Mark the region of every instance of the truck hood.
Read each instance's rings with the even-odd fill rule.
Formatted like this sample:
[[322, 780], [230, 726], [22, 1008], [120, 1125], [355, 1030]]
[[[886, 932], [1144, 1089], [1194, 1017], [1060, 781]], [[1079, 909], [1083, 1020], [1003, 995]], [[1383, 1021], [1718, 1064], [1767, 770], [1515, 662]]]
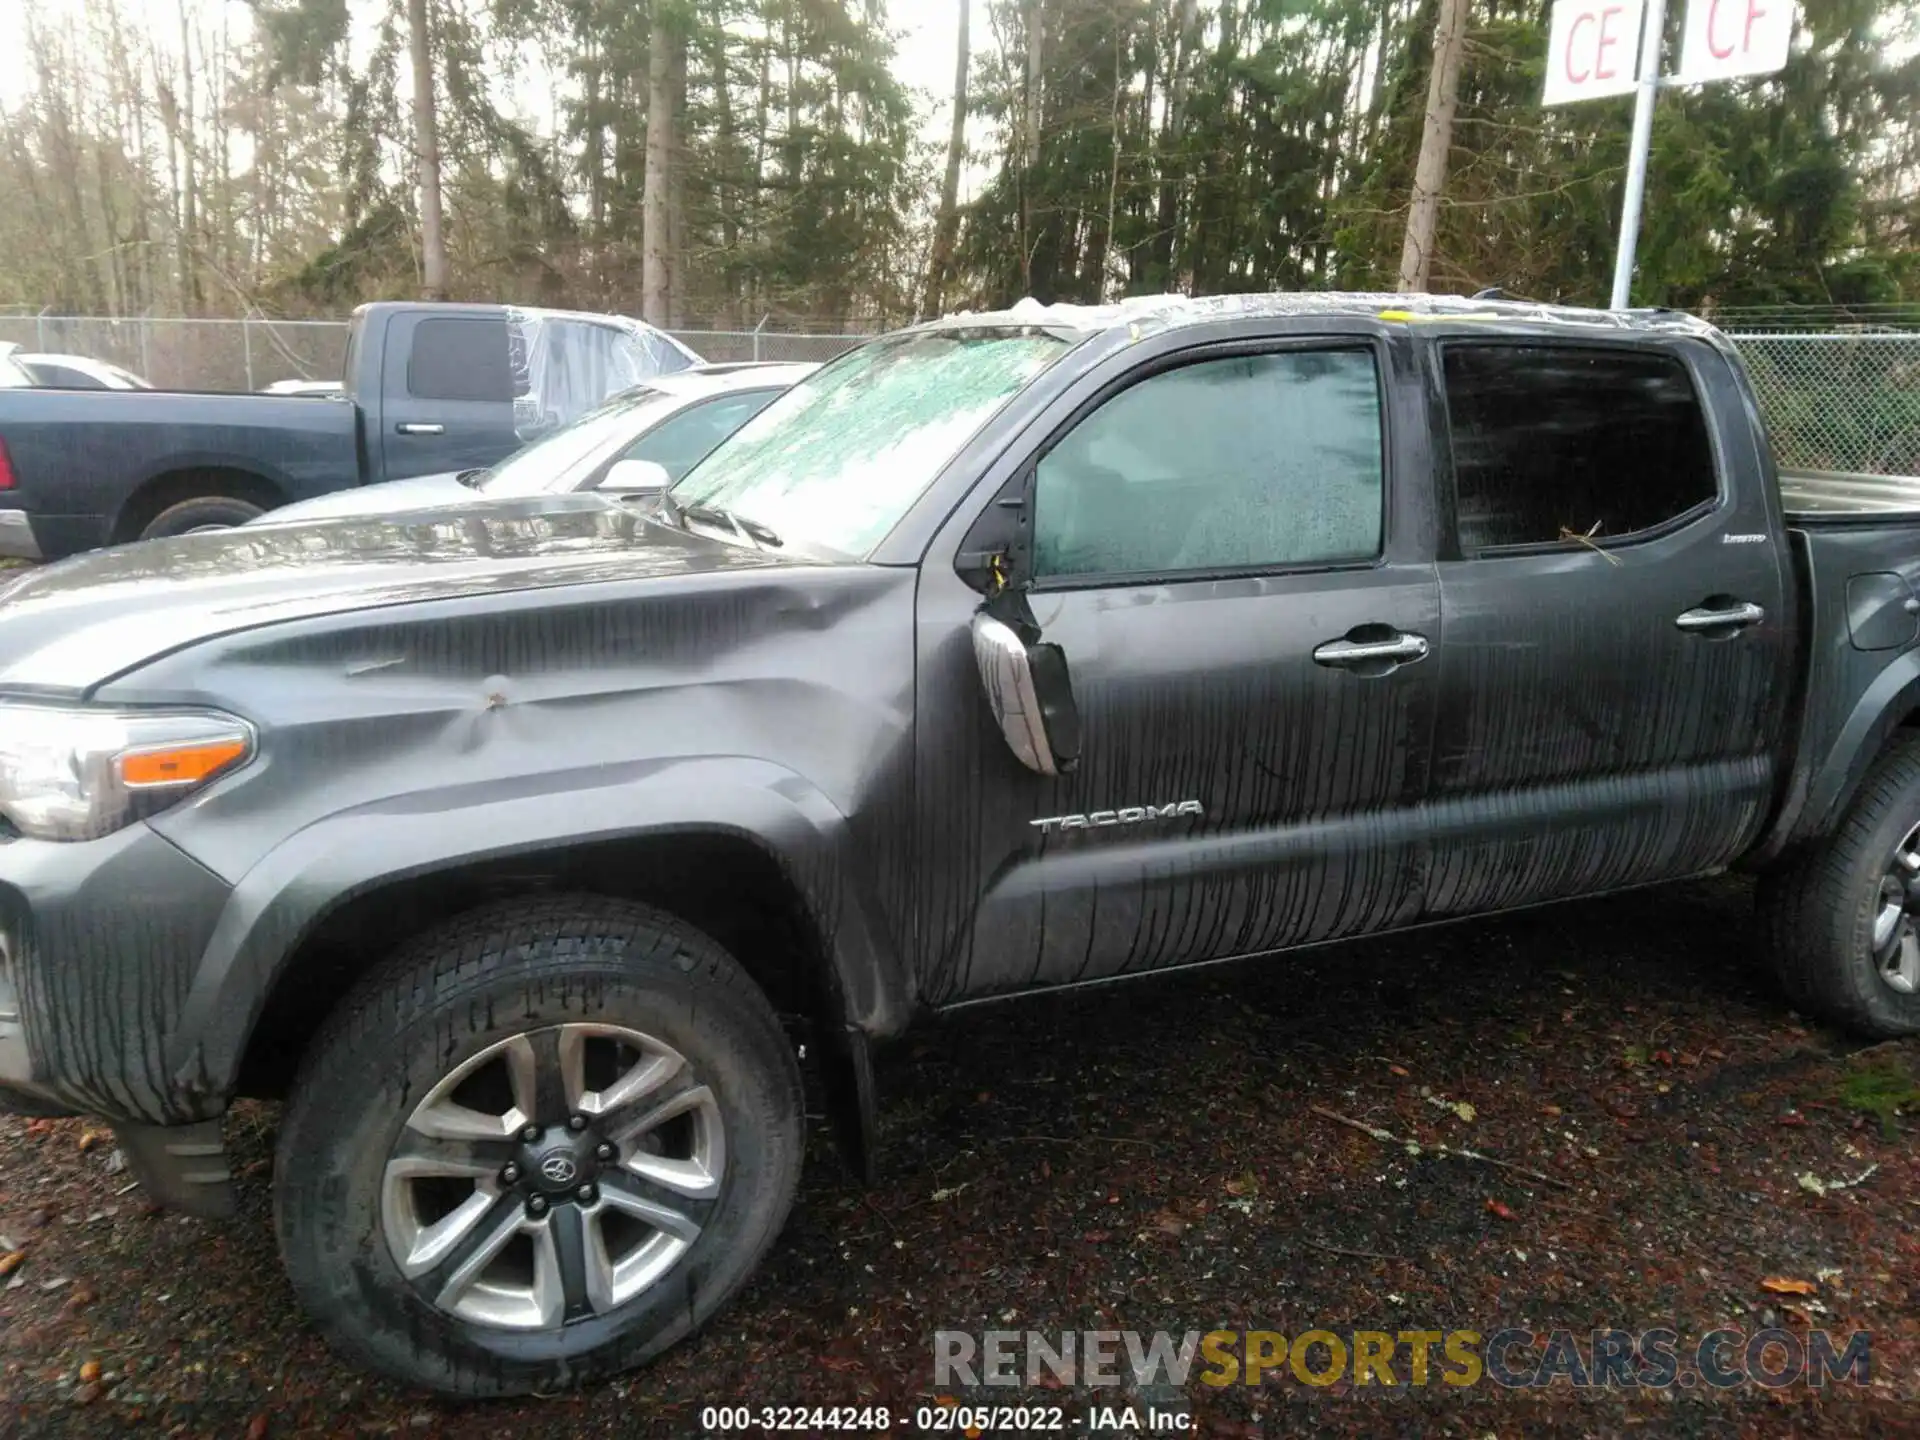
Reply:
[[212, 637], [266, 625], [364, 609], [596, 582], [621, 582], [819, 563], [801, 556], [755, 550], [653, 521], [613, 500], [588, 493], [502, 502], [385, 521], [374, 517], [207, 532], [96, 551], [30, 572], [0, 588], [0, 690], [65, 695], [81, 693], [148, 661]]

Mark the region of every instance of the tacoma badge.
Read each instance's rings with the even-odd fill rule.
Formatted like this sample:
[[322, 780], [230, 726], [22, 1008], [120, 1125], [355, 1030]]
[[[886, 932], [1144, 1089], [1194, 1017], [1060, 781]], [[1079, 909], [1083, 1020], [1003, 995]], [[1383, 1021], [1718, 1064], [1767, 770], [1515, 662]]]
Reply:
[[1153, 805], [1032, 819], [1029, 823], [1044, 832], [1097, 828], [1144, 823], [1148, 821], [1171, 819], [1186, 816], [1204, 816], [1204, 810], [1199, 801], [1190, 799], [1157, 806]]

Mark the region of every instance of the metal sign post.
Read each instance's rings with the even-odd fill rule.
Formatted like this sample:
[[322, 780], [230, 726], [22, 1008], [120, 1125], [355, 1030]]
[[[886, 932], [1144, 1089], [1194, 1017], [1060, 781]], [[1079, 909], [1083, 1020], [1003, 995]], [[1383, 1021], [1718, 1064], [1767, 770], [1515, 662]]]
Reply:
[[[1666, 0], [1554, 0], [1542, 104], [1548, 106], [1633, 92], [1636, 96], [1610, 304], [1615, 310], [1628, 307], [1646, 185], [1654, 107], [1661, 86]], [[1663, 83], [1691, 85], [1773, 73], [1786, 65], [1794, 26], [1794, 7], [1789, 0], [1688, 0], [1681, 71]], [[1632, 25], [1638, 24], [1637, 65], [1629, 72], [1624, 53]]]
[[1610, 304], [1612, 310], [1628, 308], [1649, 155], [1652, 123], [1660, 77], [1665, 15], [1665, 0], [1647, 0], [1640, 44], [1638, 75], [1625, 193], [1623, 199]]

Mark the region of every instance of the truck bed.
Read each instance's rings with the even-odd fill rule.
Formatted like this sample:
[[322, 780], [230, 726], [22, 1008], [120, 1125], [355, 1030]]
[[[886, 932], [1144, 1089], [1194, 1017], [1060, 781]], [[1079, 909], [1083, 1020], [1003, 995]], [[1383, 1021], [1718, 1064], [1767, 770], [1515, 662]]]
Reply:
[[1920, 518], [1920, 477], [1827, 471], [1782, 471], [1779, 478], [1783, 505], [1790, 519], [1815, 522], [1871, 517], [1910, 516]]

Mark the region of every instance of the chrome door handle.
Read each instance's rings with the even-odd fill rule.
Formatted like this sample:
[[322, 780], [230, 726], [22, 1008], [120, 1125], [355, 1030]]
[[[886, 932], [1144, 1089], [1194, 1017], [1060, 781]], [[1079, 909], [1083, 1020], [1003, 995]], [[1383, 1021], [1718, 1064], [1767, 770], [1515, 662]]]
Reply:
[[438, 436], [445, 433], [444, 425], [437, 423], [409, 422], [399, 422], [396, 427], [398, 433], [405, 435]]
[[1355, 641], [1343, 639], [1326, 642], [1313, 649], [1312, 658], [1319, 664], [1332, 667], [1355, 668], [1384, 663], [1389, 666], [1417, 661], [1426, 657], [1430, 647], [1425, 637], [1409, 633], [1374, 641]]
[[1759, 623], [1765, 619], [1765, 610], [1757, 604], [1747, 602], [1720, 609], [1700, 607], [1686, 611], [1675, 618], [1674, 624], [1680, 630], [1690, 632], [1739, 629]]

